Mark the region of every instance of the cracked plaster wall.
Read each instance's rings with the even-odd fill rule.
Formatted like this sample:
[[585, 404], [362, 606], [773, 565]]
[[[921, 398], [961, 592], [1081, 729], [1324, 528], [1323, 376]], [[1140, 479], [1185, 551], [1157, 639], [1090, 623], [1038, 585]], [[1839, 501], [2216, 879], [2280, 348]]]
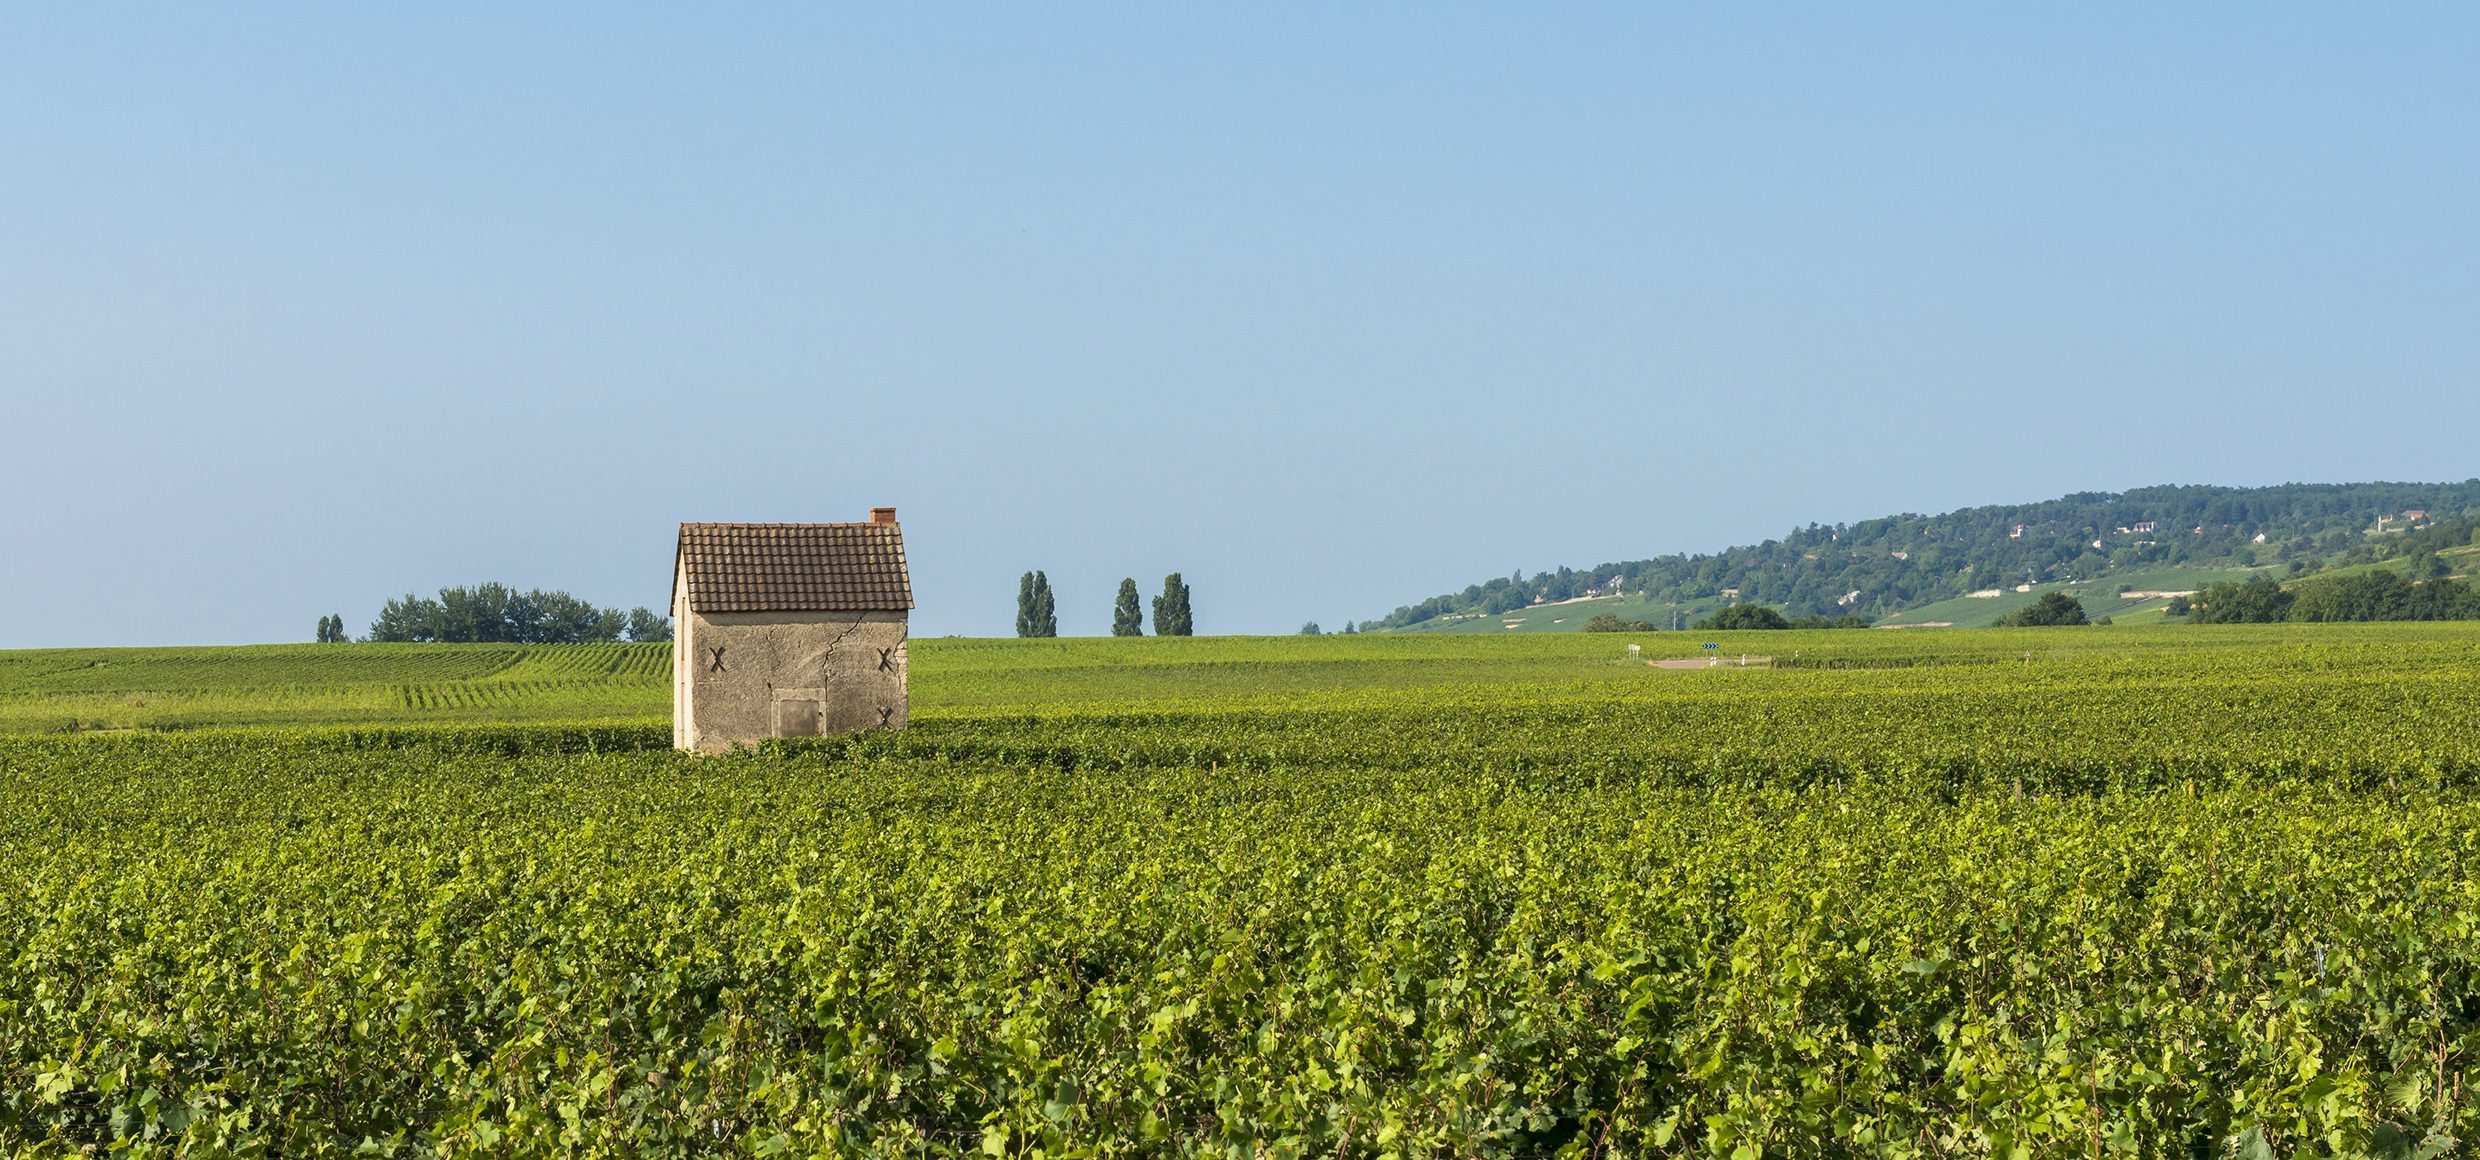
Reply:
[[907, 720], [907, 615], [902, 612], [830, 613], [689, 613], [674, 620], [679, 627], [675, 656], [675, 745], [711, 754], [774, 737], [840, 734], [866, 728], [903, 728]]

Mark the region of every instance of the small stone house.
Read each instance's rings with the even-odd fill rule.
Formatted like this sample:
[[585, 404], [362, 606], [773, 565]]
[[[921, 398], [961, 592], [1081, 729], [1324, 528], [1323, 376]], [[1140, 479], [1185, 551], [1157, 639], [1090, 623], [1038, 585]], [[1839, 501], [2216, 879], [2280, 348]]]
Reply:
[[865, 523], [809, 524], [684, 523], [680, 525], [671, 609], [676, 631], [674, 662], [674, 744], [681, 749], [715, 753], [766, 739], [831, 735], [871, 728], [903, 728], [907, 720], [907, 625], [913, 598], [896, 509], [881, 507]]

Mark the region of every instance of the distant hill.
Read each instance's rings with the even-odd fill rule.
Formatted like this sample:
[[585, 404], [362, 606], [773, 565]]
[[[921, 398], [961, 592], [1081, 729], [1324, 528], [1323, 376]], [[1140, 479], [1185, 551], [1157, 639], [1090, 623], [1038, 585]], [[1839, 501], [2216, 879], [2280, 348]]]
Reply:
[[2288, 484], [2260, 489], [2171, 484], [2116, 493], [2087, 492], [2035, 503], [1968, 508], [1938, 515], [1899, 514], [1852, 524], [1809, 524], [1778, 539], [1709, 554], [1673, 555], [1492, 579], [1406, 606], [1361, 626], [1364, 630], [1431, 632], [1577, 631], [1600, 613], [1666, 628], [1735, 602], [1765, 602], [1795, 616], [1858, 614], [1883, 623], [1982, 625], [2050, 588], [2072, 589], [2094, 613], [2157, 613], [2163, 598], [2119, 594], [2168, 591], [2268, 570], [2286, 576], [2465, 548], [2480, 531], [2480, 478], [2459, 483]]

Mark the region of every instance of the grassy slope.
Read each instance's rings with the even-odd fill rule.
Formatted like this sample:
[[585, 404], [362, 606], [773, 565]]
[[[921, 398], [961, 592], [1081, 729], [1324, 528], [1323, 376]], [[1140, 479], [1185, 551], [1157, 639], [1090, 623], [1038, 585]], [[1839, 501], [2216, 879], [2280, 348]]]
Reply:
[[[2351, 626], [2188, 626], [2007, 630], [1967, 633], [1815, 632], [1439, 635], [915, 641], [912, 662], [915, 718], [924, 721], [1017, 712], [1090, 714], [1203, 708], [1318, 709], [1344, 698], [1456, 699], [1518, 684], [1561, 698], [1667, 697], [1749, 681], [1809, 681], [1828, 674], [1733, 669], [1677, 671], [1627, 663], [1626, 645], [1639, 644], [1646, 659], [1696, 655], [1710, 638], [1727, 654], [1748, 653], [1877, 669], [1931, 663], [1988, 664], [2030, 653], [2043, 662], [2177, 666], [2196, 656], [2280, 645], [2340, 640], [2465, 651], [2480, 641], [2480, 624]], [[564, 721], [661, 721], [669, 715], [668, 645], [555, 646], [358, 645], [0, 651], [0, 732], [219, 726]]]
[[[1997, 598], [1956, 597], [1923, 605], [1884, 617], [1881, 623], [1890, 626], [1919, 626], [1945, 622], [1955, 627], [1989, 627], [2002, 615], [2035, 601], [2042, 593], [2063, 588], [2079, 598], [2092, 616], [2136, 623], [2159, 622], [2166, 600], [2122, 601], [2115, 598], [2119, 591], [2174, 591], [2201, 588], [2204, 584], [2245, 578], [2255, 571], [2234, 565], [2211, 567], [2151, 567], [2113, 573], [2097, 583], [2039, 585], [2031, 593], [2008, 592]], [[1679, 605], [1630, 595], [1535, 606], [1498, 616], [1463, 616], [1433, 620], [1395, 632], [1414, 635], [1500, 635], [1577, 632], [1595, 615], [1609, 613], [1625, 620], [1670, 625], [1674, 610], [1688, 623], [1729, 603], [1715, 597]]]
[[1727, 603], [1717, 597], [1679, 605], [1638, 596], [1619, 596], [1535, 606], [1498, 616], [1464, 616], [1440, 618], [1398, 631], [1403, 634], [1428, 635], [1504, 635], [1520, 633], [1579, 632], [1586, 620], [1607, 613], [1629, 622], [1650, 622], [1664, 627], [1672, 623], [1674, 611], [1682, 617], [1682, 624], [1702, 616]]
[[[1946, 621], [1957, 627], [1988, 627], [2002, 615], [2035, 601], [2044, 592], [2064, 588], [2079, 598], [2092, 616], [2144, 622], [2158, 621], [2165, 600], [2122, 601], [2115, 598], [2119, 591], [2173, 591], [2199, 588], [2208, 583], [2246, 578], [2250, 570], [2234, 567], [2155, 567], [2113, 573], [2098, 584], [2040, 585], [2029, 593], [2008, 592], [1997, 598], [1958, 597], [1917, 607], [1885, 618], [1883, 624], [1916, 626]], [[1718, 597], [1680, 605], [1630, 595], [1535, 606], [1499, 616], [1442, 618], [1399, 631], [1408, 635], [1504, 635], [1577, 632], [1592, 617], [1607, 613], [1626, 620], [1668, 626], [1675, 610], [1687, 624], [1725, 605]]]
[[2038, 585], [2028, 594], [2009, 591], [1995, 598], [1959, 597], [1913, 608], [1884, 619], [1886, 625], [1917, 625], [1949, 621], [1954, 627], [1988, 627], [2002, 616], [2032, 603], [2046, 592], [2063, 590], [2076, 597], [2092, 617], [2108, 616], [2121, 623], [2142, 623], [2160, 620], [2166, 600], [2127, 601], [2116, 598], [2121, 591], [2174, 591], [2199, 589], [2206, 584], [2246, 578], [2250, 571], [2240, 568], [2184, 568], [2164, 567], [2137, 569], [2111, 574], [2096, 583]]

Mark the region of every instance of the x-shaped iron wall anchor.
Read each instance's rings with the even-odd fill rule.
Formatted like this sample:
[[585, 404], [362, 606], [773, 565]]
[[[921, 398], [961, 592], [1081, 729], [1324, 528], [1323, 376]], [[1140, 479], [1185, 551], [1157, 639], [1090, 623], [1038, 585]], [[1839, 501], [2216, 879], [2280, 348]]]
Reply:
[[710, 672], [726, 672], [723, 660], [725, 647], [712, 647], [707, 650], [711, 653]]

